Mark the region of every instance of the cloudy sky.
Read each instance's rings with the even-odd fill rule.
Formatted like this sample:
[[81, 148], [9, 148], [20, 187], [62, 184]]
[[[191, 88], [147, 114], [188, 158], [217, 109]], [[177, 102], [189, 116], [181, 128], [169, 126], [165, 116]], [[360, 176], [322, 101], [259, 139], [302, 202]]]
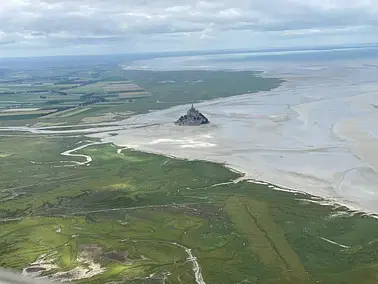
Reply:
[[0, 0], [0, 56], [18, 56], [76, 54], [98, 54], [161, 51], [210, 49], [282, 47], [364, 43], [378, 42], [378, 0], [200, 0], [26, 0]]

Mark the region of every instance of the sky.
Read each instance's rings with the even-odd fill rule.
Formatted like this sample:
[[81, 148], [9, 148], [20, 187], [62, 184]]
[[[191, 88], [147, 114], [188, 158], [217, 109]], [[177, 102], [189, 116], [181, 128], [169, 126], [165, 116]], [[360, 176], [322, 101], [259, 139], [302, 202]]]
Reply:
[[233, 49], [240, 48], [247, 49], [282, 48], [307, 46], [378, 43], [378, 0], [199, 0], [33, 0], [0, 0], [0, 57], [81, 54], [102, 54], [193, 50]]

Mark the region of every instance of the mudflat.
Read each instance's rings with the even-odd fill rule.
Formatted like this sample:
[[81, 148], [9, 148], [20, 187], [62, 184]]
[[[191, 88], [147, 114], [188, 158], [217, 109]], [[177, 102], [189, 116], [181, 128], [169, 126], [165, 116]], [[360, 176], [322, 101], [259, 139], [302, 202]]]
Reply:
[[[109, 137], [106, 133], [92, 135], [105, 141], [140, 150], [183, 158], [206, 160], [225, 163], [234, 168], [245, 173], [247, 178], [261, 180], [313, 194], [358, 210], [378, 213], [378, 129], [376, 125], [378, 110], [376, 104], [378, 85], [375, 80], [378, 70], [372, 65], [347, 61], [334, 63], [290, 64], [276, 68], [273, 74], [287, 80], [281, 87], [274, 90], [208, 101], [195, 106], [208, 117], [213, 124], [194, 128], [179, 128], [172, 123], [177, 116], [188, 108], [187, 104], [139, 116], [135, 121], [139, 124], [152, 126], [137, 128], [127, 128], [118, 132], [117, 136]], [[125, 124], [131, 121], [125, 120]]]

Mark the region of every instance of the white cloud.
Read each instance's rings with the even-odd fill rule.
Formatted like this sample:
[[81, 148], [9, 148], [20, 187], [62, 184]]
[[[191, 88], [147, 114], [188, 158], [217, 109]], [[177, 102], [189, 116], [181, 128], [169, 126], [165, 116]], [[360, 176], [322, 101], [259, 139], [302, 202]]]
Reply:
[[[378, 28], [378, 0], [361, 0], [357, 1], [345, 0], [213, 0], [182, 0], [178, 2], [173, 0], [121, 0], [0, 0], [0, 54], [16, 50], [44, 50], [54, 52], [58, 49], [74, 49], [78, 46], [85, 46], [100, 53], [105, 48], [106, 52], [135, 51], [205, 48], [259, 47], [259, 45], [296, 44], [307, 39], [310, 46], [312, 44], [311, 36], [327, 36], [334, 34], [354, 33], [343, 41], [373, 41]], [[283, 37], [288, 42], [283, 42]]]

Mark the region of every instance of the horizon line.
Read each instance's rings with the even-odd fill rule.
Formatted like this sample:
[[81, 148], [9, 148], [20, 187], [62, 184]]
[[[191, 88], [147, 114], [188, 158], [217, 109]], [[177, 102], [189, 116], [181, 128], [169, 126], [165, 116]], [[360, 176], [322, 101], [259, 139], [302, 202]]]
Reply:
[[71, 54], [55, 55], [33, 56], [10, 56], [0, 57], [0, 61], [10, 59], [32, 59], [49, 58], [72, 57], [92, 57], [125, 56], [137, 56], [172, 57], [204, 55], [213, 55], [230, 54], [260, 52], [265, 52], [304, 51], [325, 51], [332, 50], [355, 49], [374, 48], [378, 48], [378, 42], [373, 42], [371, 43], [341, 44], [310, 46], [285, 47], [269, 48], [247, 48], [213, 49], [191, 50], [183, 50], [161, 51], [139, 52], [112, 53], [84, 54]]

